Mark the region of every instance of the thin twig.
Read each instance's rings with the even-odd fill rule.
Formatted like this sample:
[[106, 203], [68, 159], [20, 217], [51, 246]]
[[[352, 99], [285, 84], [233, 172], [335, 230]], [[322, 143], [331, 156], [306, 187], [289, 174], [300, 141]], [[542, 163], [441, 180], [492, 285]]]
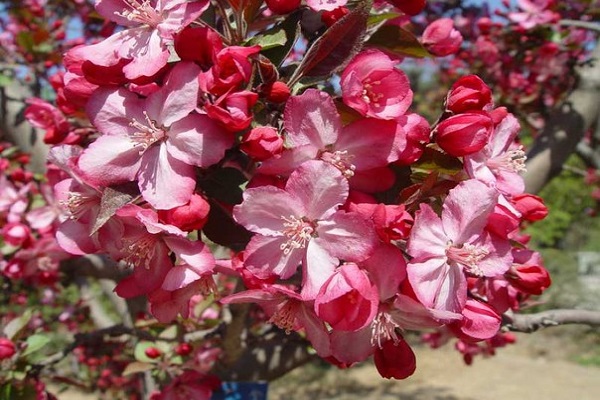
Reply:
[[595, 327], [600, 325], [600, 311], [572, 309], [555, 309], [533, 314], [519, 314], [505, 315], [505, 325], [510, 331], [531, 333], [543, 328], [560, 325], [573, 324], [587, 325]]
[[560, 26], [565, 26], [576, 27], [591, 30], [596, 32], [600, 32], [600, 24], [595, 22], [582, 21], [578, 20], [572, 20], [567, 19], [563, 20], [560, 20], [559, 23]]

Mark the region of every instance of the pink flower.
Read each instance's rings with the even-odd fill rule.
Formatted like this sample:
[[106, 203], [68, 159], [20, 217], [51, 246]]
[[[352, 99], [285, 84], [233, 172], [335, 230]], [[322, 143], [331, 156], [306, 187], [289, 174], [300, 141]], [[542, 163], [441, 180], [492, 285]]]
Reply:
[[48, 144], [56, 144], [61, 142], [66, 139], [70, 129], [70, 125], [66, 118], [60, 110], [43, 100], [36, 98], [30, 98], [26, 101], [28, 105], [24, 113], [25, 118], [34, 126], [45, 130], [44, 142]]
[[312, 10], [317, 11], [331, 11], [339, 7], [346, 5], [347, 0], [307, 0], [307, 4]]
[[326, 322], [335, 330], [356, 331], [371, 323], [377, 312], [379, 301], [378, 289], [370, 282], [366, 271], [359, 269], [357, 265], [352, 263], [347, 263], [339, 267], [335, 272], [322, 286], [315, 300], [315, 311], [319, 317]]
[[256, 276], [265, 278], [274, 273], [285, 279], [291, 277], [296, 271], [299, 264], [303, 263], [303, 295], [305, 299], [311, 299], [315, 297], [323, 283], [332, 275], [340, 259], [353, 262], [364, 260], [373, 251], [376, 241], [376, 236], [371, 225], [358, 214], [337, 211], [338, 206], [344, 203], [348, 194], [348, 183], [338, 169], [321, 161], [308, 161], [290, 175], [284, 190], [271, 186], [265, 186], [248, 189], [244, 192], [244, 201], [233, 209], [236, 221], [257, 234], [252, 238], [245, 251], [245, 266]]
[[440, 57], [447, 56], [455, 53], [459, 50], [463, 40], [463, 38], [459, 31], [455, 29], [453, 20], [449, 18], [441, 18], [428, 25], [423, 33], [422, 40], [422, 44], [433, 54]]
[[237, 46], [230, 46], [223, 49], [215, 56], [214, 64], [208, 71], [200, 73], [200, 87], [203, 91], [217, 96], [221, 96], [232, 91], [238, 90], [249, 81], [252, 71], [252, 64], [248, 58], [257, 54], [260, 50], [260, 46], [245, 47]]
[[173, 35], [195, 20], [208, 7], [208, 1], [204, 0], [197, 1], [177, 0], [96, 0], [96, 9], [99, 14], [112, 21], [129, 28], [118, 32], [101, 42], [93, 45], [76, 48], [71, 51], [95, 66], [108, 67], [118, 64], [123, 60], [129, 61], [123, 68], [123, 72], [128, 79], [134, 79], [143, 76], [152, 76], [165, 66], [169, 57], [167, 45], [173, 41]]
[[411, 104], [413, 95], [408, 78], [404, 73], [395, 67], [397, 63], [381, 51], [377, 50], [366, 50], [356, 56], [345, 69], [341, 77], [341, 85], [344, 102], [364, 116], [382, 119], [394, 119], [404, 114]]
[[[122, 260], [128, 265], [133, 267], [133, 273], [118, 283], [115, 292], [122, 297], [128, 298], [150, 293], [160, 288], [171, 291], [186, 287], [199, 279], [204, 275], [212, 273], [215, 263], [214, 256], [201, 240], [191, 241], [187, 239], [187, 234], [176, 227], [160, 223], [155, 211], [130, 204], [123, 207], [117, 211], [117, 215], [122, 219], [125, 226], [125, 230], [122, 236], [120, 252], [113, 257]], [[170, 256], [171, 251], [175, 257], [175, 266]]]
[[498, 196], [496, 191], [475, 180], [469, 180], [461, 183], [450, 191], [444, 202], [441, 219], [428, 204], [422, 204], [416, 216], [407, 249], [409, 254], [414, 257], [408, 265], [408, 276], [417, 297], [425, 307], [454, 312], [461, 312], [465, 304], [467, 292], [465, 273], [477, 276], [485, 276], [492, 277], [504, 273], [509, 267], [512, 259], [509, 252], [510, 246], [498, 246], [489, 235], [484, 234], [484, 227], [497, 202]]
[[84, 151], [78, 165], [91, 182], [99, 186], [106, 186], [136, 180], [143, 198], [157, 209], [169, 209], [188, 203], [196, 186], [194, 166], [207, 167], [219, 161], [233, 141], [232, 136], [225, 132], [207, 116], [194, 113], [198, 91], [197, 75], [200, 69], [192, 63], [182, 62], [173, 69], [164, 86], [145, 99], [139, 99], [137, 95], [124, 89], [99, 88], [88, 104], [87, 110], [94, 124], [103, 134]]
[[512, 114], [508, 114], [493, 131], [487, 144], [478, 151], [464, 157], [465, 169], [470, 177], [485, 183], [489, 186], [495, 188], [501, 193], [508, 196], [520, 194], [524, 192], [524, 182], [519, 173], [525, 170], [525, 154], [521, 146], [514, 142], [520, 128], [518, 121]]
[[[406, 134], [403, 130], [399, 130], [396, 122], [376, 119], [361, 119], [343, 127], [342, 121], [330, 96], [320, 90], [308, 89], [302, 95], [292, 97], [287, 101], [284, 116], [284, 126], [290, 150], [284, 151], [280, 156], [265, 161], [259, 169], [261, 173], [276, 175], [287, 175], [305, 161], [313, 159], [320, 159], [336, 167], [348, 178], [385, 167], [399, 157], [399, 144]], [[377, 184], [376, 180], [371, 179], [371, 184]], [[363, 134], [368, 131], [368, 135]]]
[[284, 286], [275, 284], [269, 285], [262, 289], [256, 289], [248, 290], [230, 295], [220, 300], [225, 304], [253, 302], [259, 304], [264, 310], [269, 317], [269, 321], [287, 332], [296, 331], [303, 329], [314, 348], [321, 357], [326, 357], [330, 355], [330, 351], [329, 336], [325, 324], [316, 316], [312, 302], [306, 300], [300, 295]]

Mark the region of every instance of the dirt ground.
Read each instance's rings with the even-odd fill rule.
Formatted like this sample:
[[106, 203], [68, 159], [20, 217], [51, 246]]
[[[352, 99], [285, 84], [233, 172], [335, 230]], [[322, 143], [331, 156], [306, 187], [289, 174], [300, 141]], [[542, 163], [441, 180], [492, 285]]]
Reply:
[[600, 400], [600, 366], [583, 366], [568, 360], [577, 354], [577, 344], [569, 342], [567, 338], [554, 335], [548, 336], [538, 333], [531, 335], [519, 335], [519, 343], [500, 350], [495, 357], [475, 359], [473, 366], [466, 366], [459, 354], [449, 346], [434, 350], [424, 347], [416, 347], [417, 372], [405, 381], [393, 381], [380, 378], [373, 364], [366, 364], [350, 370], [324, 369], [319, 370], [309, 366], [273, 383], [270, 387], [269, 400], [295, 399], [300, 400], [328, 399], [335, 400], [494, 400], [518, 399], [523, 400]]
[[[272, 383], [269, 389], [269, 400], [475, 400], [600, 400], [600, 359], [596, 359], [592, 366], [584, 366], [572, 360], [590, 355], [600, 355], [597, 341], [585, 341], [590, 335], [582, 337], [569, 327], [559, 327], [549, 331], [518, 335], [518, 343], [500, 350], [495, 357], [475, 359], [473, 366], [469, 367], [464, 364], [460, 355], [449, 346], [434, 350], [421, 346], [414, 346], [417, 357], [417, 372], [405, 381], [388, 380], [380, 378], [374, 366], [370, 362], [346, 371], [324, 366], [307, 365]], [[97, 398], [91, 395], [70, 391], [58, 395], [59, 400], [91, 400]]]

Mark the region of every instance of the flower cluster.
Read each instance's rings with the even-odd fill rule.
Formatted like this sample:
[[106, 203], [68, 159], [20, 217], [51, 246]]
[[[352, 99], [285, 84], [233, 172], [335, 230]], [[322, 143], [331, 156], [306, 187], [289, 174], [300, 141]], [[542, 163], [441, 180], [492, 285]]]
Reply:
[[[195, 314], [198, 304], [221, 297], [218, 310], [234, 303], [257, 303], [265, 312], [252, 315], [259, 321], [302, 334], [321, 357], [338, 366], [350, 366], [372, 355], [382, 377], [403, 379], [415, 372], [415, 356], [404, 337], [405, 331], [440, 329], [429, 340], [452, 336], [459, 339], [465, 354], [475, 354], [478, 341], [497, 347], [509, 340], [500, 333], [502, 314], [549, 287], [550, 279], [537, 252], [527, 249], [528, 238], [519, 231], [523, 225], [543, 218], [547, 211], [541, 199], [523, 192], [524, 150], [517, 140], [519, 122], [503, 107], [495, 107], [490, 88], [475, 74], [457, 79], [447, 96], [440, 117], [433, 126], [411, 109], [414, 94], [408, 77], [400, 68], [404, 58], [371, 41], [358, 53], [369, 13], [364, 4], [348, 9], [345, 1], [308, 1], [304, 14], [323, 17], [313, 33], [326, 32], [305, 50], [302, 62], [294, 63], [294, 37], [273, 45], [273, 31], [290, 35], [299, 1], [266, 1], [266, 7], [250, 10], [235, 0], [215, 11], [220, 23], [211, 26], [201, 17], [210, 6], [207, 0], [96, 0], [96, 13], [121, 26], [99, 41], [74, 47], [64, 57], [65, 72], [56, 77], [57, 106], [32, 98], [24, 115], [36, 126], [46, 130], [45, 142], [52, 144], [47, 185], [38, 189], [48, 205], [35, 209], [27, 196], [33, 185], [18, 172], [0, 175], [0, 212], [3, 241], [20, 249], [0, 265], [1, 273], [10, 278], [55, 279], [58, 263], [69, 255], [106, 254], [126, 273], [114, 290], [122, 298], [146, 296], [152, 316], [161, 323], [210, 320]], [[159, 398], [175, 398], [182, 386], [199, 398], [208, 398], [215, 383], [209, 373], [218, 352], [205, 348], [211, 362], [200, 369], [188, 363]], [[446, 18], [424, 31], [421, 50], [442, 56], [458, 52], [463, 38]], [[146, 346], [141, 359], [159, 366], [164, 352], [178, 352], [169, 347]], [[404, 14], [415, 15], [425, 6], [423, 1], [390, 1]], [[339, 92], [330, 83], [314, 84], [314, 76], [327, 76], [339, 73]], [[3, 341], [5, 357], [12, 357], [10, 346]]]

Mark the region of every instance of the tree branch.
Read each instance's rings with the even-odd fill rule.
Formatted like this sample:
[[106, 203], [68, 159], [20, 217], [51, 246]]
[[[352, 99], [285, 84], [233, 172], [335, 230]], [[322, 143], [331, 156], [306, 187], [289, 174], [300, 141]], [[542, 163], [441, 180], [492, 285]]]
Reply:
[[531, 333], [543, 328], [554, 326], [570, 324], [580, 324], [592, 326], [600, 326], [600, 311], [583, 310], [575, 309], [557, 309], [555, 310], [550, 310], [534, 314], [519, 314], [505, 315], [505, 325], [510, 331]]
[[552, 111], [543, 131], [536, 139], [528, 155], [527, 172], [524, 176], [527, 192], [535, 194], [539, 192], [550, 180], [561, 172], [563, 164], [574, 151], [586, 132], [598, 118], [600, 113], [598, 106], [600, 102], [600, 45], [597, 44], [592, 54], [592, 61], [579, 68], [579, 81], [576, 88], [570, 93], [561, 105]]

